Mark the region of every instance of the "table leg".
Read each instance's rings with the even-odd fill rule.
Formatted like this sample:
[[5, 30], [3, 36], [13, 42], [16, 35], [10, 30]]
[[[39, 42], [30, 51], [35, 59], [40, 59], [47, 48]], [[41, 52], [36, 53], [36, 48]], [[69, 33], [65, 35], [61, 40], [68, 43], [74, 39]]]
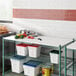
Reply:
[[59, 47], [59, 76], [61, 76], [61, 44]]
[[74, 49], [73, 52], [73, 75], [71, 76], [74, 76]]
[[63, 76], [67, 76], [67, 49], [65, 45], [65, 75]]
[[3, 44], [2, 49], [2, 60], [3, 64], [2, 65], [2, 76], [4, 76], [4, 39], [2, 39], [2, 46]]
[[14, 56], [16, 55], [16, 51], [15, 53], [16, 49], [16, 41], [14, 41]]

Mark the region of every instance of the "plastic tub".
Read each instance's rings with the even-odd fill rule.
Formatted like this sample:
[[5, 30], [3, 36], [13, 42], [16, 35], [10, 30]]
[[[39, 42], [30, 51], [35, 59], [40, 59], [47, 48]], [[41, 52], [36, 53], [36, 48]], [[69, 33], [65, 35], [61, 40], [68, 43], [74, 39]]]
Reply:
[[24, 71], [24, 75], [33, 76], [38, 76], [36, 75], [40, 74], [40, 66], [41, 62], [37, 61], [35, 61], [31, 60], [23, 64]]
[[28, 46], [29, 52], [29, 56], [32, 57], [36, 58], [40, 56], [40, 54], [41, 46], [39, 45], [33, 45], [35, 44]]
[[[54, 50], [50, 51], [50, 59], [51, 63], [56, 64], [60, 63], [59, 62], [59, 50]], [[61, 52], [62, 52], [62, 51], [61, 50]]]
[[17, 55], [15, 56], [11, 58], [10, 57], [11, 65], [12, 72], [19, 73], [23, 72], [23, 63], [25, 62], [25, 58], [26, 57]]
[[17, 51], [17, 55], [25, 56], [28, 55], [28, 46], [27, 48], [28, 44], [26, 44], [20, 43], [22, 44], [17, 44], [16, 47]]

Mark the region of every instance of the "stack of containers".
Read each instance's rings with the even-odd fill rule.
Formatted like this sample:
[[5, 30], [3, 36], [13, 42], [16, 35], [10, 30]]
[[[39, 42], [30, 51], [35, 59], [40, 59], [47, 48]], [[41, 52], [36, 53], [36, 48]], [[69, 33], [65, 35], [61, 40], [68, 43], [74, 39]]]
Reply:
[[29, 52], [29, 56], [32, 57], [36, 58], [40, 56], [40, 49], [41, 49], [40, 45], [33, 44], [28, 46]]
[[[40, 62], [36, 61], [33, 61], [31, 60], [26, 63], [23, 62], [25, 62], [25, 57], [29, 54], [30, 57], [32, 57], [36, 58], [40, 56], [40, 45], [33, 44], [29, 45], [30, 44], [19, 43], [21, 44], [16, 44], [17, 55], [11, 58], [10, 58], [12, 70], [12, 72], [19, 73], [23, 72], [23, 67], [25, 72], [24, 74], [27, 75], [32, 76], [37, 76], [39, 74]], [[31, 72], [28, 71], [29, 69], [30, 71]], [[24, 66], [23, 64], [24, 63]], [[31, 74], [32, 74], [33, 75], [31, 75]]]
[[11, 65], [12, 72], [19, 73], [23, 72], [23, 64], [25, 61], [25, 57], [23, 56], [15, 55], [17, 56], [13, 56], [11, 59], [10, 57]]
[[28, 53], [28, 46], [27, 48], [28, 44], [26, 44], [20, 43], [22, 44], [17, 44], [16, 47], [17, 51], [17, 55], [12, 57], [11, 59], [10, 57], [12, 69], [12, 72], [19, 73], [23, 72], [23, 64], [25, 61], [25, 59]]
[[31, 60], [23, 64], [24, 71], [24, 75], [33, 76], [38, 76], [38, 75], [40, 72], [40, 66], [41, 62], [37, 61], [35, 61]]

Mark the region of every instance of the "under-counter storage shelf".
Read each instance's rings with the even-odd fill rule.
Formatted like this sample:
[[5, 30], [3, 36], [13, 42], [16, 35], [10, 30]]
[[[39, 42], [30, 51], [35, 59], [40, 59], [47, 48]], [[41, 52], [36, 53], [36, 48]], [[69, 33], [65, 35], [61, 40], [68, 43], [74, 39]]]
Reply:
[[[21, 74], [14, 73], [10, 70], [6, 72], [5, 71], [5, 76], [24, 76], [24, 73], [19, 73]], [[72, 76], [72, 64], [71, 67], [69, 67], [68, 71], [67, 69], [67, 73], [68, 75], [66, 76]], [[60, 76], [58, 74], [54, 74], [51, 76]], [[76, 64], [73, 66], [76, 68]], [[75, 70], [75, 76], [76, 74], [76, 69]], [[63, 76], [65, 75], [60, 75]], [[40, 76], [41, 76], [41, 75], [40, 74]]]
[[[48, 65], [51, 64], [50, 61], [50, 56], [42, 54], [41, 53], [40, 57], [36, 58], [33, 58], [28, 56], [26, 57], [26, 61], [25, 62], [29, 60], [33, 60], [40, 61], [44, 63], [48, 63]], [[67, 64], [69, 68], [68, 69], [68, 75], [70, 70], [71, 71], [70, 74], [72, 74], [72, 65], [69, 64], [73, 61], [72, 60], [71, 58], [67, 58]], [[57, 64], [58, 65], [54, 64], [54, 74], [57, 74], [58, 76], [59, 69], [59, 65]], [[62, 63], [61, 68], [62, 72], [65, 72], [64, 71], [64, 57], [62, 57], [61, 60], [61, 65]], [[6, 56], [5, 55], [5, 59], [9, 59], [15, 55], [13, 54], [14, 55], [10, 54]], [[16, 75], [14, 74], [18, 75], [15, 73], [13, 73], [10, 71], [5, 73], [6, 75], [5, 76], [8, 74], [9, 76], [9, 73], [12, 74]], [[23, 75], [23, 73], [19, 74], [21, 75], [18, 74], [19, 76]], [[76, 70], [75, 69], [75, 71], [76, 71]], [[64, 73], [62, 73], [62, 74], [63, 74]]]

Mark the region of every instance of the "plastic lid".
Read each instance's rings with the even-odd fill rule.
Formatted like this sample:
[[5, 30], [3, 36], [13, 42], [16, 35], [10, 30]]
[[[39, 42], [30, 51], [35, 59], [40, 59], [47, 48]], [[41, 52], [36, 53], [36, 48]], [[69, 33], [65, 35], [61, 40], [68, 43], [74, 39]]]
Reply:
[[23, 64], [29, 66], [36, 67], [41, 64], [41, 62], [32, 60], [29, 61]]
[[41, 45], [35, 44], [33, 44], [28, 46], [32, 47], [39, 47]]
[[25, 47], [29, 46], [29, 44], [26, 44], [22, 43], [20, 44], [16, 44], [16, 46], [20, 46]]
[[[49, 52], [56, 54], [59, 54], [59, 50], [53, 50]], [[61, 52], [62, 54], [62, 51]]]
[[27, 58], [24, 56], [16, 55], [11, 58], [12, 59], [21, 60]]

